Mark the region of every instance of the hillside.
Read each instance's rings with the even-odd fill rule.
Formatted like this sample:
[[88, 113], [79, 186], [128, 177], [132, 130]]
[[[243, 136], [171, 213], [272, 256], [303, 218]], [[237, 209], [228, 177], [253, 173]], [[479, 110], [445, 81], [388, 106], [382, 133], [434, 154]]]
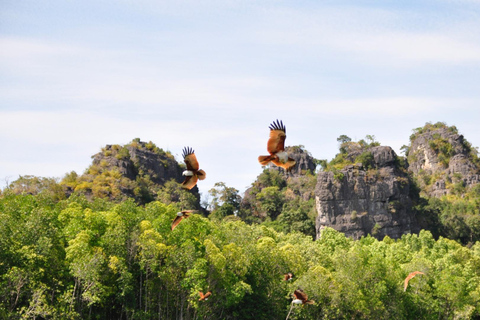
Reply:
[[74, 172], [65, 176], [60, 183], [65, 186], [68, 194], [77, 193], [83, 194], [90, 198], [106, 198], [116, 201], [122, 201], [132, 197], [137, 203], [144, 204], [158, 199], [166, 203], [182, 203], [182, 207], [194, 209], [200, 209], [200, 197], [197, 186], [188, 192], [180, 188], [180, 184], [183, 180], [182, 174], [185, 164], [179, 164], [171, 154], [158, 147], [152, 142], [143, 142], [137, 138], [125, 146], [115, 145], [107, 145], [98, 153], [92, 156], [93, 162], [80, 177]]
[[[218, 181], [209, 193], [209, 202], [200, 205], [198, 189], [181, 190], [183, 164], [178, 164], [170, 153], [137, 138], [125, 146], [108, 145], [92, 157], [92, 163], [83, 174], [69, 173], [59, 182], [50, 178], [24, 176], [13, 182], [0, 193], [0, 319], [282, 319], [289, 313], [289, 319], [476, 319], [480, 316], [480, 201], [479, 162], [476, 151], [456, 129], [443, 123], [429, 124], [415, 130], [403, 158], [387, 146], [382, 146], [372, 135], [356, 142], [344, 135], [338, 137], [339, 152], [333, 160], [317, 160], [301, 145], [286, 149], [299, 164], [290, 172], [274, 167], [265, 167], [242, 198], [236, 189]], [[292, 292], [302, 288], [315, 303], [300, 307], [292, 304]], [[200, 208], [199, 212], [184, 220], [172, 231], [171, 224], [178, 210]], [[404, 278], [412, 271], [423, 271], [403, 288]], [[213, 293], [207, 301], [199, 301], [199, 291]], [[286, 272], [294, 273], [291, 281], [282, 280]]]
[[332, 227], [357, 239], [367, 234], [373, 235], [380, 239], [387, 235], [396, 239], [404, 233], [417, 232], [421, 229], [430, 230], [436, 237], [443, 236], [470, 244], [480, 239], [480, 169], [477, 151], [458, 131], [456, 127], [439, 122], [435, 124], [428, 123], [423, 127], [414, 129], [408, 146], [401, 147], [406, 151], [407, 158], [397, 156], [389, 146], [381, 146], [370, 134], [363, 140], [355, 142], [345, 135], [339, 136], [340, 151], [332, 161], [321, 160], [323, 171], [319, 173], [316, 188], [317, 214], [317, 238], [323, 227]]
[[[357, 239], [368, 234], [380, 239], [387, 235], [392, 238], [400, 238], [404, 233], [417, 232], [422, 229], [430, 230], [435, 237], [444, 236], [468, 244], [480, 239], [480, 162], [476, 149], [458, 132], [457, 128], [440, 122], [435, 124], [428, 123], [423, 127], [414, 129], [409, 144], [402, 147], [407, 157], [398, 156], [389, 146], [382, 146], [371, 134], [356, 142], [344, 135], [338, 137], [339, 152], [333, 160], [317, 160], [302, 146], [291, 146], [286, 149], [298, 164], [289, 172], [275, 166], [267, 167], [263, 171], [241, 197], [240, 191], [219, 182], [210, 190], [205, 203], [201, 204], [197, 186], [188, 191], [181, 189], [183, 163], [179, 164], [170, 153], [163, 150], [151, 142], [146, 143], [136, 139], [126, 145], [107, 145], [98, 153], [92, 156], [92, 164], [79, 176], [75, 171], [68, 174], [58, 183], [53, 179], [25, 176], [10, 184], [9, 189], [16, 193], [38, 194], [43, 193], [55, 194], [57, 201], [75, 195], [82, 195], [91, 200], [99, 198], [120, 202], [132, 198], [141, 205], [157, 200], [167, 204], [176, 204], [185, 209], [197, 209], [217, 220], [228, 219], [232, 220], [241, 219], [248, 223], [260, 223], [282, 232], [299, 231], [318, 238], [325, 227], [331, 227]], [[321, 171], [315, 171], [320, 163]]]

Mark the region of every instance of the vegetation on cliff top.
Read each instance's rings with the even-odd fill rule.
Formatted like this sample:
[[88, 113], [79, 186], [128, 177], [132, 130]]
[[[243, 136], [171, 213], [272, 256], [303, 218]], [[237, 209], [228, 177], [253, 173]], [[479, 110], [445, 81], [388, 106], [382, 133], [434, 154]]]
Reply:
[[[451, 158], [459, 152], [465, 155], [477, 168], [477, 175], [480, 169], [477, 147], [476, 149], [464, 138], [455, 140], [461, 145], [454, 145], [448, 138], [452, 135], [459, 135], [458, 129], [454, 126], [449, 126], [445, 122], [427, 123], [422, 127], [414, 129], [410, 139], [410, 145], [404, 147], [410, 164], [417, 161], [417, 153], [424, 151], [409, 152], [412, 143], [422, 135], [428, 133], [432, 136], [424, 147], [431, 148], [443, 167], [433, 171], [429, 171], [421, 169], [414, 177], [417, 187], [420, 192], [421, 197], [418, 203], [417, 210], [424, 216], [429, 218], [428, 227], [434, 234], [444, 236], [471, 245], [480, 239], [480, 184], [475, 184], [467, 188], [465, 176], [459, 172], [452, 173], [448, 171]], [[439, 182], [443, 183], [448, 194], [439, 197], [431, 196], [433, 187]]]

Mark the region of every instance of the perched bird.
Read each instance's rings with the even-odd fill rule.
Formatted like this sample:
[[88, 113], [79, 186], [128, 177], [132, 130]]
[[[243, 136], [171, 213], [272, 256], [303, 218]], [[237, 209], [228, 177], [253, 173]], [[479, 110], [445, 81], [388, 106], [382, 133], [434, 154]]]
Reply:
[[284, 281], [292, 280], [293, 276], [294, 275], [290, 272], [289, 272], [285, 274], [284, 275]]
[[295, 299], [291, 302], [294, 304], [303, 304], [301, 305], [309, 304], [313, 304], [316, 302], [312, 300], [308, 300], [308, 296], [300, 289], [294, 291], [294, 297]]
[[417, 274], [421, 274], [424, 275], [424, 273], [419, 271], [416, 271], [412, 272], [405, 278], [404, 283], [404, 292], [406, 291], [408, 284], [409, 280], [416, 276]]
[[189, 214], [196, 211], [197, 210], [184, 210], [182, 211], [177, 213], [177, 215], [173, 221], [171, 226], [171, 230], [172, 230], [183, 220], [181, 219], [187, 218], [191, 215]]
[[203, 180], [206, 178], [206, 174], [204, 170], [199, 169], [199, 164], [194, 153], [193, 149], [189, 147], [185, 147], [183, 150], [183, 154], [185, 165], [186, 163], [187, 169], [181, 174], [187, 177], [182, 184], [182, 188], [190, 190], [196, 185], [198, 179]]
[[271, 162], [287, 170], [291, 169], [296, 163], [294, 159], [290, 158], [284, 148], [284, 144], [286, 137], [286, 129], [282, 121], [276, 120], [269, 126], [270, 130], [270, 136], [267, 145], [267, 149], [270, 154], [269, 156], [259, 156], [258, 159], [261, 165], [266, 166]]
[[204, 294], [202, 293], [204, 292], [199, 291], [199, 295], [200, 295], [199, 301], [208, 300], [208, 299], [211, 294], [211, 292], [210, 291]]

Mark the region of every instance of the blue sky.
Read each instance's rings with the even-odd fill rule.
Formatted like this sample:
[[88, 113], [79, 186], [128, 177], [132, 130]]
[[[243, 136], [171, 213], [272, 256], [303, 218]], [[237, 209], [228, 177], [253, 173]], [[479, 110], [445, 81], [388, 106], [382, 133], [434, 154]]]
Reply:
[[2, 0], [0, 7], [0, 188], [22, 175], [34, 175], [59, 178], [73, 170], [80, 174], [91, 164], [91, 157], [107, 144], [125, 144], [138, 137], [170, 151], [181, 161], [181, 151], [184, 146], [194, 147], [201, 166], [207, 173], [207, 179], [197, 184], [204, 196], [215, 183], [221, 181], [243, 192], [263, 170], [257, 161], [258, 155], [265, 154], [270, 122], [281, 118], [287, 127], [287, 145], [303, 145], [315, 158], [331, 160], [338, 151], [336, 137], [345, 134], [356, 140], [372, 134], [383, 145], [390, 145], [398, 154], [414, 129], [428, 122], [442, 121], [455, 126], [476, 147], [480, 146], [480, 36], [480, 0], [395, 1], [149, 1], [20, 1]]

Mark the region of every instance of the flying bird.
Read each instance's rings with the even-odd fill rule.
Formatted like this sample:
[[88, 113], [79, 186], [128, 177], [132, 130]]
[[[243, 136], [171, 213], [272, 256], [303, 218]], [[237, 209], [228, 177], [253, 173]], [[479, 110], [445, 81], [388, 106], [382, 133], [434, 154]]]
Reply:
[[294, 275], [290, 272], [289, 272], [285, 274], [284, 275], [284, 281], [292, 280], [293, 276]]
[[211, 294], [211, 292], [210, 291], [204, 294], [202, 293], [204, 292], [199, 291], [199, 295], [200, 295], [199, 301], [208, 300], [208, 299]]
[[410, 280], [418, 274], [420, 274], [424, 275], [424, 273], [419, 271], [416, 271], [412, 272], [405, 278], [404, 283], [404, 292], [406, 291], [408, 284], [409, 280]]
[[206, 174], [204, 170], [199, 169], [199, 164], [197, 160], [193, 149], [189, 147], [185, 147], [183, 150], [183, 154], [185, 165], [186, 163], [187, 169], [181, 174], [187, 177], [182, 184], [182, 188], [190, 190], [196, 185], [198, 179], [203, 180], [206, 178]]
[[261, 165], [266, 166], [271, 162], [287, 170], [291, 169], [296, 163], [294, 159], [290, 158], [285, 150], [284, 144], [286, 137], [286, 129], [282, 121], [277, 120], [275, 121], [269, 126], [270, 130], [270, 136], [267, 145], [267, 149], [270, 155], [266, 156], [259, 156], [258, 159]]
[[173, 221], [171, 226], [171, 230], [173, 230], [184, 218], [188, 218], [192, 212], [196, 212], [196, 210], [185, 210], [178, 212], [174, 220]]
[[294, 291], [294, 297], [295, 299], [291, 302], [294, 304], [303, 304], [301, 305], [309, 304], [313, 304], [316, 302], [312, 300], [308, 300], [308, 296], [300, 289]]

